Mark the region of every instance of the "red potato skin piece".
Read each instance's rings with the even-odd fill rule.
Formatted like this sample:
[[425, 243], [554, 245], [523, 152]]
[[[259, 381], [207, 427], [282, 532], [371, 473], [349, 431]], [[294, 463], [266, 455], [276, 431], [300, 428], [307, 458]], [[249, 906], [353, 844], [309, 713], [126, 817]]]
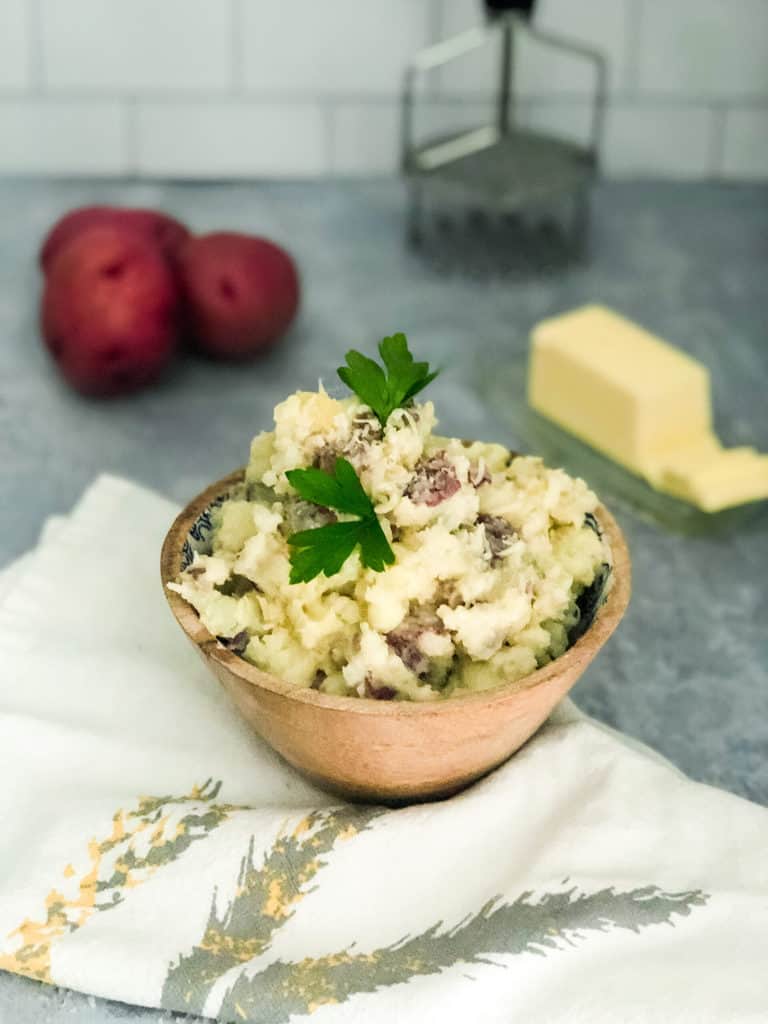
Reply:
[[425, 504], [430, 507], [434, 507], [451, 497], [459, 490], [461, 485], [454, 468], [447, 458], [445, 451], [440, 450], [427, 458], [422, 458], [417, 465], [413, 476], [404, 493], [416, 504]]
[[178, 251], [177, 266], [187, 305], [186, 331], [192, 346], [212, 357], [230, 360], [248, 359], [272, 347], [289, 327], [298, 309], [300, 293], [299, 276], [294, 262], [287, 252], [268, 240], [232, 232], [219, 232], [188, 239]]
[[130, 229], [95, 225], [79, 233], [60, 249], [47, 277], [41, 303], [41, 324], [44, 343], [65, 379], [79, 392], [92, 396], [112, 396], [136, 390], [155, 380], [168, 364], [176, 351], [180, 308], [180, 293], [171, 268], [158, 246]]
[[89, 228], [99, 226], [134, 231], [149, 241], [153, 242], [168, 256], [172, 258], [179, 247], [191, 235], [185, 225], [169, 215], [153, 210], [94, 205], [74, 209], [58, 220], [44, 240], [40, 252], [39, 259], [42, 270], [48, 273], [57, 255], [67, 243]]

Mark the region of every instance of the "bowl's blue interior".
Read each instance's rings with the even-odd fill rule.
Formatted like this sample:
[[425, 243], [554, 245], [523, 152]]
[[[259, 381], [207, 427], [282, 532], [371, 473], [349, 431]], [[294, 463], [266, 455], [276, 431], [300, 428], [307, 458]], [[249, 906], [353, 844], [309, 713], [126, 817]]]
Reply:
[[182, 548], [182, 571], [191, 564], [194, 554], [209, 554], [211, 547], [211, 537], [214, 527], [212, 519], [213, 513], [227, 499], [228, 495], [224, 494], [217, 498], [202, 512], [193, 525]]

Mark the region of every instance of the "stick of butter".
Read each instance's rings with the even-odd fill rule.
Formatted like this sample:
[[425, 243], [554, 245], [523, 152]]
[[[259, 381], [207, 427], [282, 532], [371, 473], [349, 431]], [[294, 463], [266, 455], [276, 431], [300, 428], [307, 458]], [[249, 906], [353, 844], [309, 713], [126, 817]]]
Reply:
[[710, 511], [768, 497], [768, 457], [748, 448], [725, 450], [713, 432], [709, 372], [700, 362], [603, 306], [581, 308], [538, 324], [532, 331], [528, 381], [528, 400], [535, 410], [647, 480], [653, 486]]

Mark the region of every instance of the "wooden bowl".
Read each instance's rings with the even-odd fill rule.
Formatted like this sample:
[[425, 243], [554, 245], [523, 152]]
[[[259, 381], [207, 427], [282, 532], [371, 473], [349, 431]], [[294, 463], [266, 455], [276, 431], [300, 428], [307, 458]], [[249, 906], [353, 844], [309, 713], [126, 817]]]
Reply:
[[588, 666], [619, 623], [629, 602], [632, 572], [626, 543], [616, 521], [601, 505], [597, 517], [613, 548], [613, 586], [589, 628], [562, 656], [524, 678], [494, 689], [429, 703], [400, 702], [333, 696], [292, 684], [260, 670], [221, 646], [202, 624], [195, 610], [166, 584], [176, 580], [183, 564], [185, 543], [204, 512], [243, 479], [242, 469], [213, 484], [187, 505], [174, 522], [164, 541], [161, 557], [161, 577], [166, 598], [177, 621], [251, 726], [286, 760], [319, 785], [353, 799], [381, 802], [400, 802], [449, 796], [504, 762], [534, 734]]

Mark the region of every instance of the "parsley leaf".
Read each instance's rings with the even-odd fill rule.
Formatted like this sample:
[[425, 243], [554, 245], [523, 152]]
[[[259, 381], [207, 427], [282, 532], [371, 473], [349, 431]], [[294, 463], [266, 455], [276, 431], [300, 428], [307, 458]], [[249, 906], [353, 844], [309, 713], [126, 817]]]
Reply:
[[366, 494], [353, 467], [346, 459], [337, 457], [333, 474], [314, 468], [289, 470], [285, 476], [302, 498], [311, 502], [357, 516], [354, 521], [335, 523], [295, 533], [288, 538], [288, 543], [292, 549], [290, 557], [291, 566], [290, 583], [307, 582], [321, 573], [331, 576], [339, 572], [344, 563], [359, 544], [363, 566], [382, 572], [386, 564], [394, 563], [394, 554], [381, 527], [370, 498]]
[[365, 566], [379, 572], [383, 571], [386, 565], [394, 562], [395, 557], [380, 524], [376, 517], [361, 522], [358, 537], [361, 548], [362, 561]]
[[322, 572], [327, 576], [331, 576], [339, 572], [345, 561], [352, 553], [358, 542], [361, 525], [361, 520], [351, 522], [337, 523], [295, 533], [289, 538], [288, 543], [293, 549], [290, 556], [291, 568], [290, 583], [309, 581]]
[[439, 371], [430, 371], [428, 362], [416, 362], [408, 348], [406, 336], [402, 332], [381, 340], [378, 347], [385, 369], [373, 360], [353, 349], [346, 353], [346, 365], [338, 369], [339, 378], [370, 408], [384, 426], [394, 410], [401, 407], [422, 390], [437, 376]]
[[288, 481], [298, 492], [302, 498], [318, 505], [362, 517], [375, 516], [373, 504], [365, 493], [353, 467], [346, 459], [338, 458], [335, 464], [335, 475], [317, 468], [289, 470], [286, 474]]

